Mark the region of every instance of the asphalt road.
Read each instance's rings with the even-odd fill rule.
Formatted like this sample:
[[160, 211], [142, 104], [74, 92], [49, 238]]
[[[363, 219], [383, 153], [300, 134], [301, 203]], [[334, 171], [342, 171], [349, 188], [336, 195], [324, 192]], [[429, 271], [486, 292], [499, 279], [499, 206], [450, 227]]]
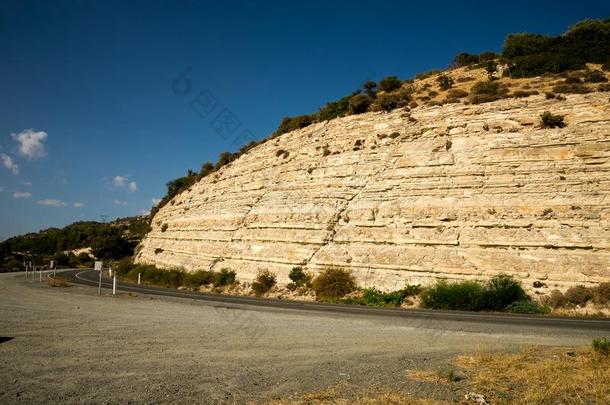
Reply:
[[[217, 304], [229, 304], [235, 307], [263, 307], [299, 311], [314, 311], [332, 313], [343, 313], [357, 315], [395, 317], [424, 321], [429, 324], [437, 321], [445, 327], [453, 326], [458, 329], [463, 329], [464, 323], [473, 324], [491, 324], [495, 325], [539, 327], [546, 329], [569, 329], [599, 331], [610, 331], [610, 319], [578, 317], [563, 317], [540, 315], [529, 315], [498, 313], [482, 313], [458, 311], [444, 311], [417, 309], [381, 308], [351, 305], [293, 301], [240, 296], [224, 295], [172, 289], [159, 287], [118, 282], [117, 290], [122, 291], [186, 299], [206, 301]], [[77, 284], [97, 287], [99, 282], [99, 273], [94, 270], [79, 270], [64, 270], [61, 274]], [[112, 289], [112, 281], [105, 276], [102, 281], [103, 289]]]
[[274, 399], [284, 400], [331, 388], [348, 397], [389, 390], [425, 398], [434, 398], [458, 402], [464, 398], [463, 387], [408, 378], [411, 369], [433, 372], [451, 367], [456, 356], [518, 351], [531, 346], [573, 348], [590, 345], [593, 338], [610, 335], [607, 321], [596, 319], [577, 320], [489, 314], [383, 309], [214, 295], [122, 284], [118, 295], [112, 296], [109, 280], [105, 280], [102, 296], [98, 296], [95, 271], [80, 270], [64, 272], [75, 281], [68, 288], [54, 287], [38, 277], [25, 279], [23, 273], [0, 274], [0, 382], [0, 404], [58, 403], [201, 403], [222, 404], [265, 403]]

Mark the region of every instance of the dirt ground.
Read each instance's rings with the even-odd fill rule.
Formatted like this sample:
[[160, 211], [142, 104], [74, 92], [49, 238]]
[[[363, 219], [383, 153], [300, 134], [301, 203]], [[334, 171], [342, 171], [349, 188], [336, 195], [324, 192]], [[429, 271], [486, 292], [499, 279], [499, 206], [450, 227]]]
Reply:
[[470, 355], [485, 350], [515, 351], [527, 345], [562, 346], [588, 345], [597, 334], [590, 331], [415, 319], [220, 305], [198, 301], [127, 294], [97, 296], [97, 289], [79, 286], [53, 287], [44, 282], [26, 281], [22, 274], [0, 274], [0, 403], [243, 403], [295, 398], [305, 393], [340, 386], [350, 390], [367, 389], [388, 389], [416, 396], [451, 400], [455, 394], [442, 385], [408, 378], [406, 370], [433, 370], [446, 364], [456, 355]]

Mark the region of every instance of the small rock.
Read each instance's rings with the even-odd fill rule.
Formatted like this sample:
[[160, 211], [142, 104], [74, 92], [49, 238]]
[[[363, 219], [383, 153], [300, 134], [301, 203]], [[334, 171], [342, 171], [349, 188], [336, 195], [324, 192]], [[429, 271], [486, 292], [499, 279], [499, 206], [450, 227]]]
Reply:
[[469, 401], [474, 402], [481, 405], [488, 405], [490, 404], [486, 396], [472, 392], [469, 392], [465, 394], [465, 399]]
[[536, 288], [541, 288], [546, 287], [546, 284], [540, 281], [534, 281], [533, 283], [533, 287]]

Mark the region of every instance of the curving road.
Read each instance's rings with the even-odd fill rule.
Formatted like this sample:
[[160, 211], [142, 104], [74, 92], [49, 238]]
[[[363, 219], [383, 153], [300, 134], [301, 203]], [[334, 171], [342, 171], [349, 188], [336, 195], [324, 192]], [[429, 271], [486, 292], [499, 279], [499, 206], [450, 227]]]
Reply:
[[[487, 324], [538, 327], [549, 329], [566, 329], [610, 331], [610, 319], [604, 318], [564, 317], [537, 315], [529, 315], [498, 313], [482, 313], [458, 311], [446, 311], [415, 309], [383, 308], [349, 305], [294, 301], [227, 295], [179, 290], [152, 286], [118, 282], [117, 289], [123, 291], [186, 299], [206, 301], [218, 304], [255, 308], [260, 307], [275, 308], [302, 311], [314, 311], [332, 313], [342, 313], [358, 315], [384, 316], [424, 320], [430, 322], [438, 321], [445, 327], [452, 325], [458, 329], [462, 323]], [[78, 284], [97, 287], [99, 282], [99, 272], [91, 270], [67, 270], [60, 272], [73, 282]], [[104, 276], [101, 286], [106, 289], [112, 289], [112, 281]]]
[[424, 382], [407, 377], [410, 370], [434, 371], [451, 366], [456, 356], [499, 351], [510, 352], [533, 346], [557, 348], [557, 353], [589, 345], [594, 337], [610, 336], [610, 322], [604, 319], [579, 319], [501, 314], [389, 309], [304, 302], [284, 301], [199, 293], [120, 283], [121, 294], [114, 297], [110, 294], [111, 283], [105, 278], [103, 296], [97, 296], [97, 272], [83, 269], [61, 272], [74, 282], [71, 288], [53, 288], [37, 277], [25, 279], [23, 272], [0, 274], [0, 380], [7, 382], [0, 389], [0, 403], [196, 403], [227, 404], [261, 402], [290, 398], [325, 389], [337, 389], [349, 397], [375, 389], [387, 389], [428, 398], [443, 398], [457, 403], [465, 394], [453, 385]]

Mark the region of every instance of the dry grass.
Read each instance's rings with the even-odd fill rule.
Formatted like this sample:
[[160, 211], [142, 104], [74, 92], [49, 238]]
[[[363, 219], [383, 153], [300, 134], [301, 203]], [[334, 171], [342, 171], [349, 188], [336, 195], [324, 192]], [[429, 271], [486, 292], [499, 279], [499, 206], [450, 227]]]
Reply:
[[271, 405], [365, 405], [439, 405], [448, 404], [451, 402], [433, 400], [433, 399], [418, 398], [400, 393], [388, 391], [374, 394], [364, 394], [361, 396], [352, 397], [348, 398], [340, 393], [334, 388], [316, 392], [305, 395], [299, 399], [291, 400], [276, 400], [265, 403]]
[[47, 280], [48, 285], [52, 287], [70, 287], [70, 284], [66, 278], [59, 276], [55, 276], [57, 277], [49, 277]]
[[438, 371], [424, 370], [407, 370], [406, 377], [412, 380], [419, 381], [437, 386], [441, 384], [447, 387], [454, 395], [453, 400], [441, 401], [435, 399], [419, 398], [395, 391], [370, 389], [363, 392], [363, 387], [348, 385], [340, 385], [324, 390], [306, 394], [297, 399], [276, 400], [264, 403], [275, 405], [338, 405], [357, 404], [361, 405], [404, 404], [428, 405], [453, 403], [470, 404], [465, 398], [465, 394], [471, 392], [484, 395], [490, 404], [610, 404], [610, 357], [596, 353], [589, 347], [575, 349], [571, 348], [551, 348], [531, 347], [516, 353], [503, 353], [481, 352], [471, 356], [459, 356], [454, 360], [455, 370], [459, 370], [462, 379], [451, 381]]
[[597, 354], [588, 348], [574, 349], [558, 349], [529, 348], [519, 353], [511, 354], [480, 353], [474, 356], [461, 356], [456, 359], [456, 365], [462, 368], [468, 376], [468, 389], [487, 396], [495, 404], [581, 404], [585, 403], [610, 404], [610, 357]]
[[[443, 72], [454, 79], [454, 84], [452, 88], [448, 90], [441, 90], [436, 82], [437, 74], [433, 75], [424, 79], [416, 80], [413, 84], [416, 90], [415, 97], [419, 97], [425, 94], [429, 98], [431, 102], [441, 102], [450, 96], [451, 91], [455, 92], [457, 91], [470, 93], [473, 85], [478, 81], [488, 82], [486, 68], [469, 69], [468, 67], [461, 67]], [[506, 86], [517, 92], [525, 90], [534, 89], [541, 94], [552, 91], [553, 87], [564, 82], [564, 78], [559, 75], [551, 75], [529, 78], [518, 78], [514, 79], [505, 77], [497, 77], [496, 82], [501, 85]], [[589, 89], [591, 91], [597, 91], [599, 86], [595, 83], [583, 83], [582, 87]], [[602, 65], [594, 64], [587, 64], [588, 68], [594, 70], [600, 70]], [[431, 97], [427, 95], [432, 89], [437, 94]], [[581, 73], [584, 74], [584, 70], [580, 70]], [[606, 77], [610, 76], [605, 72]]]

